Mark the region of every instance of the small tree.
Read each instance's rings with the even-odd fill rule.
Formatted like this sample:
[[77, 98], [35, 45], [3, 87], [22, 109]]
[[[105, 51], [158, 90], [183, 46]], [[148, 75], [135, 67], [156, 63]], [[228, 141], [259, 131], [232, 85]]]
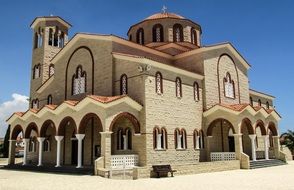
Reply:
[[10, 124], [7, 129], [6, 134], [4, 139], [3, 150], [3, 157], [7, 158], [9, 153], [9, 144], [10, 130]]
[[294, 150], [294, 131], [290, 130], [287, 130], [289, 131], [285, 133], [280, 136], [284, 137], [284, 141], [283, 144], [287, 146], [293, 154]]

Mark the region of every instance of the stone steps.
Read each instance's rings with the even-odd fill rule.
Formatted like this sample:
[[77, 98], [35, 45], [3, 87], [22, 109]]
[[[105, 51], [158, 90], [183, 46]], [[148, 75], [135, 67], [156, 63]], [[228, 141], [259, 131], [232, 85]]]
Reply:
[[275, 159], [272, 159], [268, 160], [262, 160], [254, 161], [250, 161], [250, 169], [255, 169], [269, 167], [278, 166], [285, 165], [286, 163], [280, 160]]
[[60, 167], [48, 166], [43, 166], [27, 165], [25, 166], [17, 164], [15, 165], [8, 165], [1, 168], [2, 169], [14, 170], [29, 171], [39, 172], [50, 173], [59, 173], [64, 174], [83, 175], [93, 175], [93, 167], [89, 166], [87, 166], [83, 168], [75, 168], [75, 166], [64, 166]]

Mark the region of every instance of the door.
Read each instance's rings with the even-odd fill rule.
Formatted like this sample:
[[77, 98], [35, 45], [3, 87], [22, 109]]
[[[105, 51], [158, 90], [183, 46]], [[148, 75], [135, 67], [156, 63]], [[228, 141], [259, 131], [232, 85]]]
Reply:
[[233, 136], [229, 136], [228, 138], [229, 148], [229, 152], [235, 152], [235, 144], [234, 137]]
[[72, 148], [71, 163], [73, 165], [77, 165], [78, 150], [78, 142], [79, 141], [75, 140], [70, 141], [72, 142]]

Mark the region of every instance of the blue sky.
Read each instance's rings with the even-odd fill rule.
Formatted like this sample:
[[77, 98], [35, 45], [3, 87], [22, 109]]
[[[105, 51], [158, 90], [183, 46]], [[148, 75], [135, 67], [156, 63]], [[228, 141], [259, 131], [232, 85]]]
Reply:
[[0, 105], [11, 100], [13, 93], [29, 96], [29, 85], [32, 44], [32, 33], [29, 25], [36, 16], [47, 16], [51, 14], [61, 16], [73, 25], [69, 36], [73, 36], [76, 32], [87, 32], [105, 34], [113, 34], [125, 37], [129, 27], [152, 14], [160, 12], [163, 5], [168, 6], [168, 12], [177, 13], [200, 24], [203, 30], [202, 43], [206, 45], [229, 41], [233, 44], [252, 66], [250, 73], [250, 87], [257, 90], [266, 92], [277, 97], [275, 104], [283, 119], [280, 124], [281, 131], [288, 129], [294, 130], [294, 73], [293, 49], [294, 39], [293, 35], [294, 27], [294, 1], [288, 0], [279, 1], [275, 0], [248, 0], [244, 1], [228, 0], [117, 0], [98, 1], [90, 0], [28, 0], [24, 1], [20, 0], [3, 0], [0, 9], [0, 21], [1, 25], [0, 34], [1, 38], [0, 47], [0, 62], [1, 66], [0, 75]]

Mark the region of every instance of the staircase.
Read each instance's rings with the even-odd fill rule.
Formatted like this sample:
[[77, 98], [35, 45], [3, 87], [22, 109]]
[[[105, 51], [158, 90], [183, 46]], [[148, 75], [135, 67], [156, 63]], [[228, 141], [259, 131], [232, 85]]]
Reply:
[[39, 172], [50, 173], [68, 174], [79, 175], [93, 175], [93, 167], [87, 166], [86, 166], [82, 168], [75, 168], [75, 166], [64, 166], [60, 167], [48, 166], [43, 166], [27, 165], [24, 166], [19, 164], [14, 164], [16, 165], [8, 165], [1, 168], [2, 169], [12, 170], [29, 171]]
[[280, 160], [275, 159], [271, 159], [269, 160], [262, 160], [254, 161], [250, 161], [250, 169], [255, 169], [269, 167], [278, 166], [288, 164]]

